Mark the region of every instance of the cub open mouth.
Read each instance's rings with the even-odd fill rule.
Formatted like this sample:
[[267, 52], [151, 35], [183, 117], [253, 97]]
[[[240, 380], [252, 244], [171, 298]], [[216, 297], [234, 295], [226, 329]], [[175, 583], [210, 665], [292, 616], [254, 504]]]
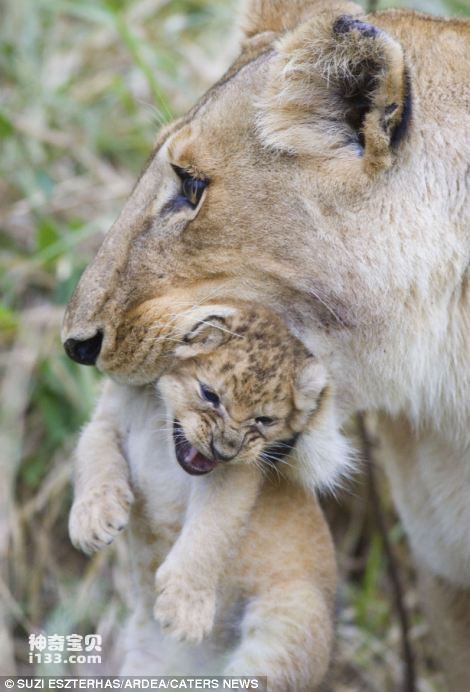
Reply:
[[187, 439], [182, 426], [176, 418], [173, 425], [173, 437], [174, 441], [176, 458], [181, 467], [189, 474], [194, 475], [203, 475], [208, 473], [214, 469], [217, 464], [216, 460], [207, 458], [196, 449]]

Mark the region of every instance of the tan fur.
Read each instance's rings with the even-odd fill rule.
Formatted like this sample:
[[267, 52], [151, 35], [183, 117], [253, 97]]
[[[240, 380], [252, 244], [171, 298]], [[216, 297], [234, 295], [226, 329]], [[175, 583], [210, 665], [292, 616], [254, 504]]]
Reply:
[[[323, 415], [332, 415], [325, 372], [300, 343], [291, 337], [279, 318], [263, 309], [234, 309], [222, 324], [213, 318], [197, 323], [183, 339], [172, 367], [157, 384], [167, 408], [166, 423], [171, 432], [173, 420], [177, 419], [186, 438], [209, 458], [214, 448], [232, 460], [222, 461], [204, 478], [190, 478], [175, 463], [171, 433], [162, 438], [165, 426], [159, 401], [147, 391], [148, 411], [135, 406], [135, 392], [107, 384], [95, 416], [83, 433], [77, 451], [76, 496], [70, 519], [70, 534], [75, 545], [89, 552], [104, 546], [127, 523], [122, 502], [122, 484], [127, 485], [126, 501], [133, 496], [125, 480], [127, 466], [121, 449], [128, 453], [136, 502], [131, 521], [137, 580], [137, 613], [129, 627], [128, 640], [131, 647], [124, 663], [123, 673], [182, 672], [174, 665], [170, 651], [161, 662], [156, 655], [144, 664], [142, 652], [160, 648], [155, 638], [162, 637], [145, 608], [154, 593], [150, 575], [157, 570], [155, 616], [165, 631], [197, 653], [198, 644], [210, 652], [214, 641], [223, 641], [230, 654], [225, 674], [268, 675], [270, 690], [314, 690], [325, 675], [331, 656], [333, 608], [335, 588], [335, 561], [329, 533], [314, 495], [306, 492], [289, 480], [291, 467], [297, 466], [297, 449], [273, 466], [266, 452], [275, 441], [291, 439], [293, 433], [303, 433], [307, 439]], [[200, 383], [221, 395], [217, 406], [202, 397]], [[152, 447], [150, 456], [132, 445], [142, 432]], [[338, 443], [329, 452], [340, 457], [346, 449], [336, 429]], [[235, 606], [245, 611], [230, 624], [228, 619]], [[255, 423], [259, 416], [272, 416], [272, 424]], [[191, 674], [201, 672], [202, 660], [192, 663]], [[241, 628], [241, 638], [234, 637], [234, 626]], [[171, 488], [164, 474], [172, 476]], [[336, 458], [336, 466], [348, 461]]]
[[[455, 537], [453, 506], [465, 506], [468, 490], [470, 412], [468, 350], [470, 327], [470, 238], [468, 227], [469, 100], [469, 22], [431, 17], [408, 11], [387, 11], [364, 17], [361, 8], [327, 3], [254, 0], [246, 5], [246, 37], [241, 55], [222, 81], [206, 94], [193, 110], [161, 133], [153, 156], [97, 257], [85, 273], [67, 310], [63, 338], [87, 339], [104, 329], [104, 342], [97, 366], [122, 382], [149, 383], [162, 372], [178, 337], [177, 316], [213, 301], [222, 305], [236, 299], [252, 300], [278, 311], [290, 328], [324, 362], [333, 382], [343, 416], [357, 409], [380, 409], [393, 417], [403, 414], [409, 454], [407, 460], [387, 461], [401, 513], [414, 548], [425, 532], [430, 539], [425, 552], [414, 549], [420, 565], [457, 586], [470, 585], [470, 542], [460, 529]], [[167, 206], [182, 187], [169, 163], [180, 165], [210, 180], [199, 208]], [[430, 468], [427, 492], [436, 510], [431, 522], [423, 491], [416, 500], [403, 500], [409, 475], [420, 480], [425, 466]], [[392, 142], [406, 112], [407, 74], [411, 85], [412, 116], [398, 143]], [[442, 466], [452, 488], [453, 505], [441, 491], [436, 470]]]
[[466, 692], [469, 688], [469, 674], [468, 653], [470, 645], [470, 590], [468, 586], [469, 555], [460, 547], [468, 542], [468, 527], [470, 523], [470, 512], [467, 489], [470, 483], [470, 469], [465, 452], [461, 454], [428, 428], [417, 433], [404, 418], [391, 419], [383, 416], [379, 427], [381, 443], [380, 455], [389, 476], [395, 500], [410, 537], [410, 542], [418, 564], [419, 586], [425, 610], [433, 630], [436, 648], [448, 678], [450, 692]]
[[459, 588], [427, 571], [422, 571], [419, 575], [419, 587], [426, 613], [434, 635], [434, 642], [437, 654], [442, 662], [447, 675], [449, 692], [467, 692], [469, 687], [468, 666], [468, 655], [470, 644], [470, 590], [466, 588]]

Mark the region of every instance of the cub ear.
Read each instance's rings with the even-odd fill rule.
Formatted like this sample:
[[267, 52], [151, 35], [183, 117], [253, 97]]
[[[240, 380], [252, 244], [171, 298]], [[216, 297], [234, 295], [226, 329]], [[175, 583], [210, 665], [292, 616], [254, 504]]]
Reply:
[[393, 149], [404, 135], [411, 113], [410, 81], [402, 47], [396, 40], [377, 27], [349, 14], [341, 15], [324, 11], [286, 36], [278, 44], [279, 53], [272, 62], [268, 85], [261, 99], [259, 119], [261, 135], [268, 145], [296, 154], [311, 154], [328, 158], [350, 158], [362, 161], [365, 172], [370, 175], [391, 165]]
[[311, 413], [317, 408], [319, 398], [323, 391], [327, 385], [327, 373], [324, 367], [311, 356], [305, 362], [297, 377], [294, 389], [294, 402], [297, 410], [303, 413]]
[[205, 319], [196, 323], [185, 335], [182, 340], [182, 344], [177, 346], [174, 353], [177, 358], [184, 359], [191, 358], [204, 353], [209, 353], [213, 351], [222, 344], [229, 340], [232, 334], [227, 327], [225, 319], [221, 316], [211, 315]]

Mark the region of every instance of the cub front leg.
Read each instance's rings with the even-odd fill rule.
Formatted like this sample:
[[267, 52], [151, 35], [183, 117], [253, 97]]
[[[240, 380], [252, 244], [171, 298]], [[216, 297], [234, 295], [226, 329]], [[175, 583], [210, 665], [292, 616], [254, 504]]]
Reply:
[[185, 521], [181, 534], [164, 562], [156, 572], [157, 599], [153, 613], [166, 632], [179, 640], [197, 644], [212, 631], [216, 609], [217, 586], [225, 569], [230, 569], [230, 557], [253, 508], [262, 480], [259, 470], [251, 467], [234, 466], [217, 469], [208, 476], [194, 479]]
[[74, 486], [75, 496], [69, 519], [69, 535], [74, 546], [88, 554], [109, 545], [128, 523], [130, 508], [134, 498], [130, 487], [128, 465], [121, 451], [120, 444], [119, 419], [124, 392], [117, 386], [108, 381], [105, 386], [92, 419], [84, 429], [80, 437], [75, 454], [75, 479]]

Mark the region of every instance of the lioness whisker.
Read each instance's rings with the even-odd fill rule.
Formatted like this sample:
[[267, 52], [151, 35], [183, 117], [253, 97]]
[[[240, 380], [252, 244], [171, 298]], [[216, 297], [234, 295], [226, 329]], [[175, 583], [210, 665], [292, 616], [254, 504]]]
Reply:
[[344, 322], [341, 318], [325, 300], [319, 295], [317, 291], [310, 287], [309, 291], [328, 311], [341, 326], [346, 326]]

